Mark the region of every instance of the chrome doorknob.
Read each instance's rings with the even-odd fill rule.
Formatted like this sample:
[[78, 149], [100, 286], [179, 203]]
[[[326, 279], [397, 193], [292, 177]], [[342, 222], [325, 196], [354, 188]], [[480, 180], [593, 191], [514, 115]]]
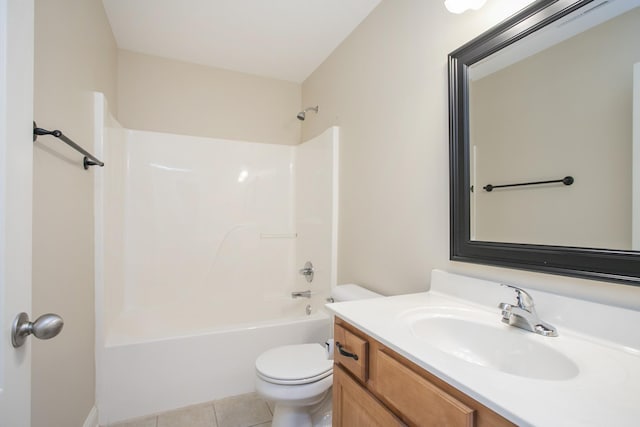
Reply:
[[17, 348], [21, 346], [25, 343], [27, 337], [32, 334], [37, 338], [42, 339], [49, 339], [58, 335], [63, 328], [64, 322], [60, 316], [51, 313], [45, 314], [39, 317], [33, 322], [29, 322], [29, 317], [27, 313], [22, 312], [15, 317], [12, 327], [12, 343], [13, 347]]

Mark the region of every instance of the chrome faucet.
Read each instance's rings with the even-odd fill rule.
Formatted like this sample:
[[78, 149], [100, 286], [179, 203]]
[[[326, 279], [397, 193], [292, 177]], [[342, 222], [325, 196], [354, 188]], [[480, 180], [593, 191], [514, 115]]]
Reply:
[[527, 330], [541, 335], [553, 337], [558, 336], [556, 328], [540, 319], [535, 311], [533, 299], [527, 292], [520, 288], [514, 286], [502, 284], [504, 286], [513, 289], [516, 294], [516, 305], [501, 303], [497, 306], [502, 310], [502, 322], [512, 326]]
[[302, 291], [292, 292], [291, 295], [293, 299], [302, 297], [307, 298], [311, 298], [311, 291], [309, 290], [305, 290], [307, 291]]

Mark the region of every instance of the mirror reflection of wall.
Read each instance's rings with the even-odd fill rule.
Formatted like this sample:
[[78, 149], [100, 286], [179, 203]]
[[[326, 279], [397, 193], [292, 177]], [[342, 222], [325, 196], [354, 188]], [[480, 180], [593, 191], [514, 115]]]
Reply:
[[[632, 250], [632, 125], [633, 111], [633, 67], [640, 59], [640, 8], [636, 8], [498, 71], [470, 82], [470, 119], [472, 197], [472, 240]], [[483, 186], [558, 179], [569, 175], [576, 179], [573, 185], [554, 184], [500, 189], [489, 192], [482, 190]]]

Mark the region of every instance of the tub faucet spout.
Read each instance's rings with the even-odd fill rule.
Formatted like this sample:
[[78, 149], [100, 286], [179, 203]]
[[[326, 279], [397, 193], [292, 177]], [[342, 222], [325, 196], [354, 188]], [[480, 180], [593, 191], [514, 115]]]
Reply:
[[307, 291], [302, 291], [292, 292], [291, 294], [292, 298], [301, 298], [299, 297], [307, 298], [311, 298], [311, 291], [309, 290], [305, 290]]

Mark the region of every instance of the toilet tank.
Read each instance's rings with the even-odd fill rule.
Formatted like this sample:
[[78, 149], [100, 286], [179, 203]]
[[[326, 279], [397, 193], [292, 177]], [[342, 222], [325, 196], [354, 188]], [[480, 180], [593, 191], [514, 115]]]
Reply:
[[[331, 289], [331, 302], [342, 302], [377, 298], [384, 297], [384, 296], [356, 284], [345, 284], [343, 285], [339, 285]], [[330, 337], [325, 344], [328, 352], [328, 358], [333, 359], [334, 344], [333, 333], [333, 315], [331, 315], [332, 323], [330, 330]]]
[[376, 298], [383, 297], [383, 295], [377, 293], [356, 284], [344, 284], [332, 288], [331, 293], [331, 297], [334, 302], [352, 301]]

